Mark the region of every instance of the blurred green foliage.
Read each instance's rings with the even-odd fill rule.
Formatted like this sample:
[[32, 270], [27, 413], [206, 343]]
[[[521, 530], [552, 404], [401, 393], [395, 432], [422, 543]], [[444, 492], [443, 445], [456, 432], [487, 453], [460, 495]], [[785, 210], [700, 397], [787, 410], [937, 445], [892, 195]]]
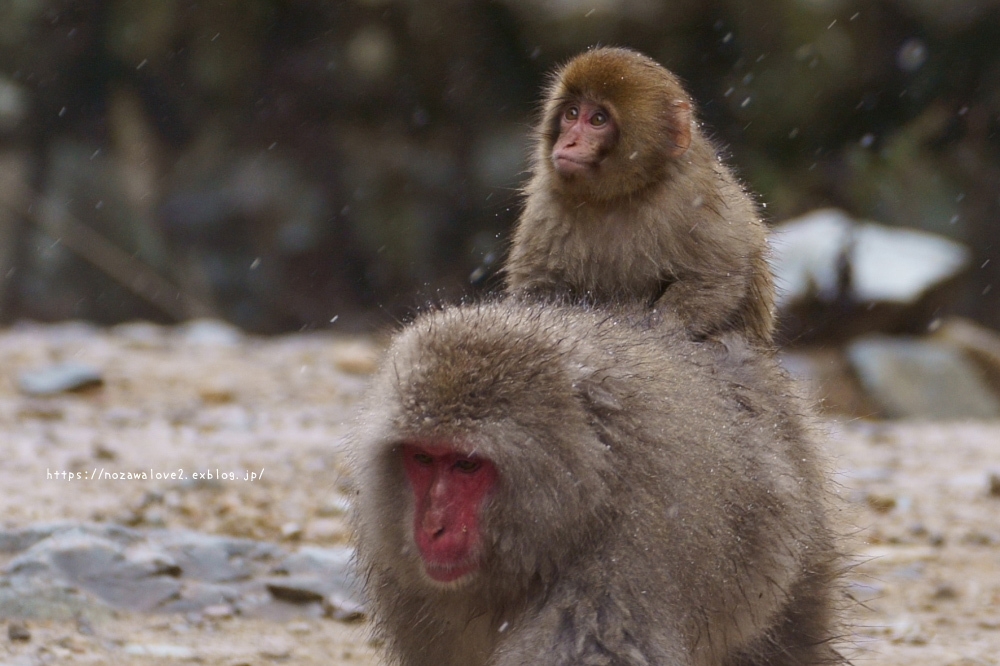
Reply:
[[593, 43], [624, 45], [641, 49], [681, 75], [700, 104], [701, 117], [774, 222], [822, 206], [838, 206], [858, 216], [938, 232], [970, 244], [977, 261], [955, 310], [1000, 327], [1000, 140], [1000, 3], [995, 0], [669, 0], [505, 0], [497, 3], [448, 0], [4, 0], [0, 10], [0, 318], [86, 318], [107, 322], [135, 318], [168, 319], [207, 314], [224, 317], [252, 330], [275, 331], [328, 326], [362, 327], [430, 299], [449, 299], [491, 287], [516, 211], [538, 91], [551, 67]]

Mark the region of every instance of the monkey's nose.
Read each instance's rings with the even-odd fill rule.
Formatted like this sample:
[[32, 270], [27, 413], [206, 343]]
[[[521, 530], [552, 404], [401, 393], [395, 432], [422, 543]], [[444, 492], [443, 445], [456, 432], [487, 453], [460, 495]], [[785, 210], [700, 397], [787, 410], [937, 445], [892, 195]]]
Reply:
[[432, 511], [428, 511], [425, 515], [421, 526], [424, 533], [432, 539], [436, 539], [442, 536], [447, 528], [443, 516], [437, 515]]

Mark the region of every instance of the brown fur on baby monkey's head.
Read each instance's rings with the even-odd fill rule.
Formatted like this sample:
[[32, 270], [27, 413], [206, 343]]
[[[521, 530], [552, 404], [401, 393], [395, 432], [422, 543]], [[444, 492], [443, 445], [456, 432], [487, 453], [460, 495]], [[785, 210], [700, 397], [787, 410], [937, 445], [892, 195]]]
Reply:
[[555, 189], [568, 196], [603, 201], [629, 196], [668, 177], [671, 169], [682, 165], [681, 159], [699, 137], [692, 121], [692, 103], [676, 76], [648, 57], [628, 49], [602, 47], [592, 49], [574, 58], [556, 72], [546, 94], [540, 126], [536, 168], [550, 176]]
[[556, 71], [545, 93], [542, 117], [537, 128], [531, 178], [524, 186], [524, 203], [504, 269], [508, 291], [533, 297], [581, 299], [601, 305], [631, 303], [677, 315], [697, 339], [734, 329], [765, 345], [772, 344], [774, 287], [767, 260], [767, 232], [753, 198], [746, 192], [694, 120], [692, 101], [674, 75], [646, 56], [623, 48], [596, 48], [578, 56]]

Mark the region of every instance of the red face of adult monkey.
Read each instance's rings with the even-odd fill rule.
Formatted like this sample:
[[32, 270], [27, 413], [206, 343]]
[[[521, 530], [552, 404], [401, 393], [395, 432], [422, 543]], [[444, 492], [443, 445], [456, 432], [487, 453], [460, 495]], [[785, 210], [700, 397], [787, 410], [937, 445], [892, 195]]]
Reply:
[[702, 134], [693, 116], [692, 102], [674, 75], [645, 56], [625, 49], [597, 48], [580, 55], [556, 72], [547, 93], [537, 133], [532, 177], [525, 189], [526, 199], [505, 270], [510, 291], [551, 298], [577, 297], [600, 303], [638, 303], [675, 313], [698, 338], [734, 329], [757, 343], [770, 344], [773, 331], [773, 284], [766, 258], [766, 232], [754, 203], [719, 159], [713, 145]]
[[508, 301], [451, 309], [423, 316], [397, 336], [374, 383], [350, 446], [351, 477], [356, 489], [352, 513], [358, 556], [377, 633], [385, 642], [390, 663], [411, 666], [499, 666], [594, 664], [716, 666], [800, 666], [841, 662], [832, 647], [831, 582], [835, 559], [824, 517], [824, 484], [800, 406], [772, 358], [749, 351], [741, 337], [730, 333], [711, 344], [693, 342], [674, 319], [651, 323], [575, 308]]
[[463, 454], [447, 446], [405, 444], [401, 447], [402, 465], [413, 492], [414, 514], [413, 530], [414, 540], [424, 564], [425, 573], [433, 580], [443, 583], [458, 581], [478, 571], [482, 550], [479, 522], [480, 510], [496, 479], [496, 471], [492, 463], [473, 454]]

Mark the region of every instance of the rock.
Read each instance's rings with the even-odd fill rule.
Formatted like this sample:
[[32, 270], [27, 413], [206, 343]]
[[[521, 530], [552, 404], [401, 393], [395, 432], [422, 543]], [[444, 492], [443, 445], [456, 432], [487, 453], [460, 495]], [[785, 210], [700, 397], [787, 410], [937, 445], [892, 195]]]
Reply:
[[346, 541], [347, 529], [342, 519], [324, 518], [318, 518], [310, 521], [306, 526], [302, 536], [304, 540], [311, 542], [325, 542]]
[[995, 394], [1000, 396], [1000, 334], [965, 318], [957, 317], [949, 317], [935, 330], [933, 337], [961, 349], [972, 360], [977, 364]]
[[278, 547], [264, 542], [248, 539], [207, 535], [184, 530], [159, 532], [156, 537], [168, 553], [172, 555], [188, 577], [201, 581], [219, 583], [245, 580], [264, 572], [285, 553]]
[[290, 633], [298, 635], [307, 635], [312, 633], [313, 627], [308, 623], [304, 621], [294, 621], [288, 623], [285, 628]]
[[262, 644], [258, 649], [258, 654], [265, 659], [278, 660], [286, 660], [290, 658], [292, 654], [292, 645], [289, 640], [276, 637], [271, 636], [263, 638]]
[[177, 595], [160, 604], [155, 610], [159, 612], [172, 613], [205, 612], [210, 608], [230, 607], [232, 602], [236, 601], [244, 590], [239, 585], [207, 583], [187, 578], [182, 578], [182, 586]]
[[267, 580], [267, 588], [275, 598], [295, 603], [306, 603], [322, 601], [324, 605], [324, 614], [334, 618], [349, 621], [365, 611], [359, 597], [357, 580], [353, 570], [353, 549], [345, 546], [328, 548], [305, 546], [290, 555], [274, 568], [275, 575]]
[[61, 618], [77, 615], [93, 616], [102, 614], [103, 603], [130, 610], [152, 610], [178, 593], [180, 569], [168, 554], [152, 545], [143, 543], [138, 533], [116, 525], [48, 523], [0, 534], [5, 550], [17, 554], [7, 563], [0, 581], [0, 614], [15, 617]]
[[355, 578], [351, 568], [352, 548], [305, 547], [292, 554], [274, 544], [246, 539], [203, 534], [185, 530], [154, 529], [143, 532], [111, 524], [58, 522], [44, 523], [15, 530], [0, 530], [0, 553], [11, 554], [0, 576], [0, 618], [70, 619], [76, 617], [89, 622], [109, 614], [112, 608], [150, 612], [185, 613], [198, 619], [223, 619], [237, 614], [286, 621], [304, 616], [352, 619], [364, 611], [354, 597]]
[[933, 600], [941, 601], [946, 600], [956, 600], [959, 596], [959, 592], [955, 587], [948, 583], [940, 583], [935, 588], [931, 596]]
[[356, 343], [342, 343], [337, 345], [332, 352], [334, 366], [339, 370], [348, 374], [365, 375], [373, 373], [378, 367], [379, 354], [373, 346], [365, 343], [358, 342]]
[[887, 513], [896, 508], [897, 502], [895, 498], [890, 496], [873, 493], [868, 493], [865, 499], [868, 506], [878, 513]]
[[1000, 473], [993, 473], [989, 475], [988, 484], [988, 493], [991, 497], [1000, 498]]
[[979, 529], [971, 529], [962, 535], [961, 542], [964, 544], [976, 546], [992, 546], [998, 542], [1000, 538], [996, 533]]
[[95, 460], [102, 460], [113, 461], [118, 458], [118, 453], [113, 449], [101, 442], [96, 442], [92, 448], [92, 455]]
[[971, 255], [967, 248], [949, 239], [922, 231], [854, 220], [841, 211], [826, 208], [784, 223], [775, 229], [772, 238], [772, 267], [779, 290], [780, 338], [800, 344], [812, 340], [841, 340], [869, 332], [924, 332], [933, 319], [935, 310], [947, 296], [947, 290], [968, 267]]
[[51, 399], [47, 398], [29, 398], [18, 407], [17, 416], [21, 419], [32, 419], [46, 421], [55, 421], [62, 420], [65, 416], [65, 411], [64, 406]]
[[928, 638], [920, 624], [913, 618], [906, 616], [898, 617], [890, 626], [889, 631], [891, 639], [894, 643], [906, 643], [920, 645], [927, 644]]
[[225, 404], [233, 402], [237, 393], [234, 387], [225, 382], [221, 382], [217, 378], [206, 382], [197, 388], [197, 392], [200, 399], [207, 404]]
[[212, 619], [227, 619], [232, 618], [235, 612], [232, 606], [228, 604], [215, 604], [204, 607], [201, 612], [205, 618]]
[[26, 575], [18, 576], [5, 576], [0, 577], [0, 618], [59, 620], [72, 620], [76, 618], [89, 622], [107, 619], [113, 613], [112, 608], [98, 598], [62, 581], [55, 580], [49, 575], [35, 576]]
[[77, 617], [75, 622], [78, 633], [85, 636], [93, 636], [95, 633], [93, 626], [85, 617]]
[[332, 595], [327, 597], [323, 605], [324, 615], [338, 621], [345, 622], [357, 622], [365, 619], [366, 613], [364, 605], [352, 599], [337, 595]]
[[8, 530], [0, 530], [0, 553], [17, 553], [26, 550], [35, 544], [54, 535], [74, 532], [101, 537], [123, 545], [129, 545], [135, 543], [141, 539], [140, 533], [120, 525], [92, 523], [81, 523], [70, 521], [53, 521], [36, 523], [25, 527]]
[[317, 576], [294, 576], [292, 577], [274, 577], [268, 580], [266, 584], [268, 591], [277, 599], [293, 603], [304, 604], [324, 601], [324, 581]]
[[76, 391], [102, 386], [104, 381], [100, 370], [88, 364], [77, 362], [65, 362], [23, 372], [18, 377], [18, 387], [24, 394], [40, 396], [51, 395], [65, 392]]
[[303, 529], [301, 525], [295, 522], [288, 522], [281, 525], [280, 532], [283, 539], [289, 541], [296, 541], [302, 538], [303, 533]]
[[242, 332], [237, 328], [223, 321], [212, 319], [196, 319], [185, 323], [178, 327], [178, 331], [184, 342], [200, 345], [215, 346], [233, 346], [241, 342], [243, 338]]
[[784, 369], [797, 379], [801, 380], [810, 392], [810, 396], [824, 413], [849, 415], [855, 417], [866, 417], [878, 411], [877, 405], [864, 392], [843, 353], [838, 349], [823, 347], [810, 347], [793, 350], [784, 350], [779, 353], [779, 361]]
[[31, 637], [31, 633], [26, 624], [26, 623], [19, 621], [11, 621], [8, 626], [8, 637], [11, 642], [25, 642], [29, 641]]
[[892, 338], [881, 336], [869, 336], [852, 342], [846, 349], [847, 356], [863, 387], [882, 408], [886, 416], [899, 418], [952, 419], [974, 418], [989, 419], [1000, 417], [1000, 399], [993, 395], [976, 369], [958, 349], [940, 342], [906, 337]]
[[783, 223], [774, 229], [771, 240], [772, 250], [770, 260], [776, 284], [780, 285], [777, 301], [779, 309], [811, 297], [829, 303], [837, 298], [840, 288], [839, 279], [840, 267], [854, 221], [845, 212], [826, 208]]
[[143, 644], [129, 643], [123, 647], [123, 653], [130, 655], [165, 658], [183, 660], [193, 660], [197, 658], [197, 653], [189, 647], [170, 644]]
[[883, 301], [906, 304], [913, 303], [932, 287], [953, 278], [967, 267], [971, 254], [966, 247], [943, 237], [917, 230], [889, 227], [873, 223], [859, 225], [852, 233], [849, 260], [853, 301], [862, 303]]
[[305, 546], [284, 559], [274, 568], [274, 572], [291, 576], [311, 576], [322, 581], [322, 585], [316, 589], [323, 594], [335, 592], [351, 597], [356, 580], [352, 565], [353, 548], [345, 546], [326, 548], [311, 546]]
[[113, 541], [77, 530], [71, 530], [43, 540], [11, 560], [7, 568], [7, 573], [14, 576], [50, 576], [80, 587], [115, 606], [131, 610], [151, 610], [178, 593], [181, 584], [175, 579], [181, 572], [167, 554], [146, 548], [127, 549]]
[[968, 265], [971, 255], [967, 248], [946, 238], [918, 230], [886, 226], [872, 222], [858, 223], [840, 210], [822, 209], [784, 223], [775, 229], [771, 262], [777, 283], [782, 286], [779, 295], [779, 307], [812, 296], [827, 302], [837, 299], [845, 285], [840, 277], [847, 270], [848, 297], [856, 303], [878, 302], [913, 303], [932, 287], [956, 275]]
[[28, 527], [6, 530], [0, 530], [0, 553], [17, 553], [27, 549], [36, 543], [50, 536], [59, 529], [61, 523], [39, 523]]
[[112, 335], [122, 338], [126, 341], [128, 346], [138, 349], [161, 349], [167, 345], [168, 335], [168, 329], [154, 323], [143, 321], [125, 322], [112, 327], [110, 331]]
[[317, 515], [324, 518], [328, 518], [346, 515], [350, 508], [350, 503], [348, 499], [341, 495], [330, 495], [325, 498], [322, 503], [318, 506], [316, 511]]

